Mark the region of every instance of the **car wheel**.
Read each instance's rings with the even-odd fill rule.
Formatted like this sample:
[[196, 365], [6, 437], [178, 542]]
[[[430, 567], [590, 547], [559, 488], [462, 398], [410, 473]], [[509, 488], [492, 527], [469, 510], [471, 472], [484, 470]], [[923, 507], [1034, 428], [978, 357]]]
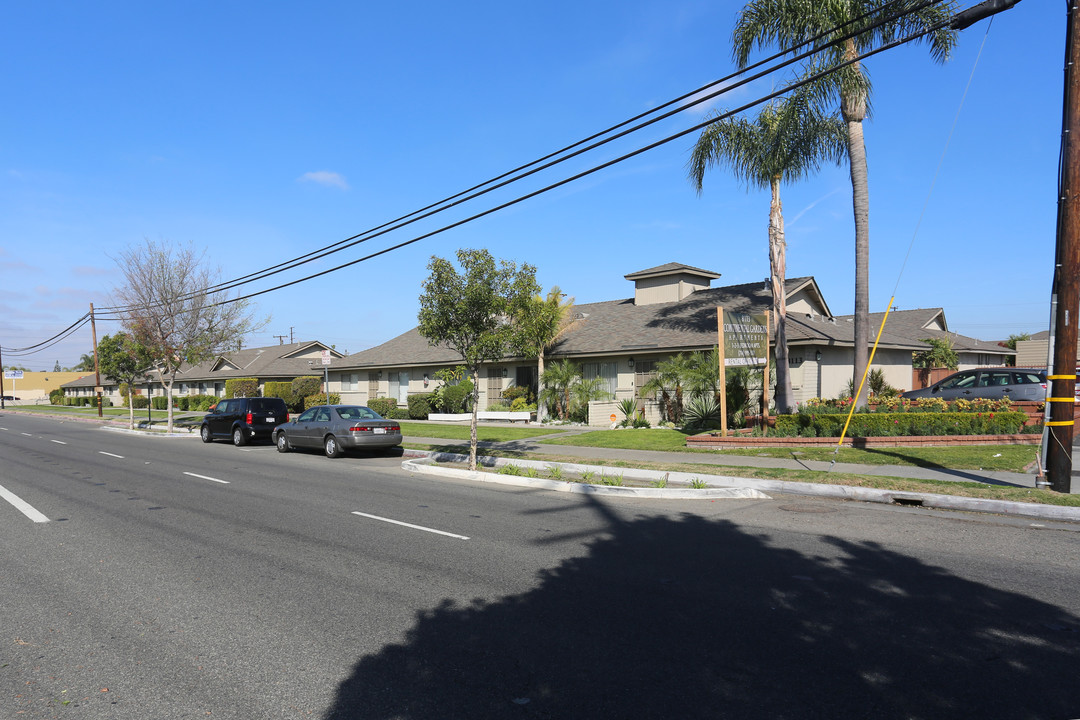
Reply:
[[208, 443], [212, 442], [212, 437], [208, 425], [203, 425], [200, 430], [200, 437], [204, 443]]
[[326, 456], [330, 458], [337, 458], [342, 456], [344, 452], [338, 440], [332, 435], [325, 437], [324, 446]]
[[232, 438], [234, 445], [238, 447], [242, 446], [247, 444], [247, 442], [242, 429], [238, 427], [233, 430]]
[[278, 452], [283, 453], [289, 452], [291, 448], [288, 440], [284, 432], [280, 432], [277, 436], [276, 445]]

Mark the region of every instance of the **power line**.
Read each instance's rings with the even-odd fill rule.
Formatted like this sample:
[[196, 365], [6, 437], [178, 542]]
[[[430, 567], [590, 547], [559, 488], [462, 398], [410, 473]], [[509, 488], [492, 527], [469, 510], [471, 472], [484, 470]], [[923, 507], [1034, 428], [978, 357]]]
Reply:
[[[211, 286], [192, 294], [204, 294], [225, 291], [269, 277], [342, 251], [450, 209], [596, 149], [799, 62], [862, 33], [926, 7], [941, 3], [946, 0], [929, 0], [891, 15], [883, 15], [865, 27], [861, 26], [820, 46], [811, 45], [836, 32], [880, 13], [904, 0], [890, 0], [881, 6], [828, 30], [823, 31], [790, 48], [786, 48], [748, 67], [730, 74], [554, 152], [442, 200], [383, 224], [292, 259], [246, 275]], [[726, 117], [783, 94], [801, 83], [791, 86], [744, 106]], [[792, 57], [753, 75], [745, 74], [793, 53]], [[99, 308], [102, 312], [123, 313], [132, 309], [121, 306]], [[276, 286], [267, 291], [249, 294], [242, 298], [249, 298], [295, 284], [295, 282]], [[655, 114], [691, 98], [696, 98], [692, 102], [662, 114]], [[298, 282], [320, 277], [324, 272], [301, 278]], [[626, 127], [651, 115], [655, 117], [630, 127]], [[384, 253], [379, 251], [360, 260], [370, 259]], [[356, 263], [346, 263], [330, 270], [342, 269]], [[454, 223], [439, 231], [456, 227], [462, 223]], [[707, 94], [702, 94], [718, 86], [725, 87]], [[475, 219], [491, 213], [481, 213], [470, 218]], [[909, 38], [914, 39], [928, 33], [924, 32]], [[810, 45], [811, 50], [796, 52]], [[742, 79], [725, 86], [741, 75]], [[410, 242], [390, 248], [397, 249]], [[814, 77], [822, 77], [829, 73], [822, 73]], [[635, 155], [622, 156], [626, 159]]]
[[[486, 194], [607, 144], [798, 62], [861, 33], [920, 9], [940, 3], [945, 0], [928, 0], [894, 15], [882, 17], [870, 24], [808, 51], [796, 54], [787, 60], [706, 95], [701, 93], [733, 80], [747, 71], [762, 66], [902, 1], [891, 0], [878, 8], [835, 28], [821, 33], [791, 49], [786, 49], [741, 71], [729, 75], [553, 153], [402, 217], [293, 259], [235, 279], [214, 285], [185, 297], [223, 292], [279, 273], [344, 250]], [[846, 66], [922, 37], [947, 26], [946, 22], [890, 42], [788, 85], [739, 107], [593, 167], [447, 225], [334, 267], [259, 291], [209, 304], [213, 307], [242, 301], [315, 279], [416, 243], [551, 191], [654, 149], [824, 77]], [[135, 308], [126, 306], [99, 308], [95, 315], [100, 320], [117, 320]], [[628, 128], [634, 122], [696, 96], [700, 96], [690, 103]], [[586, 144], [622, 128], [626, 128], [610, 137]]]

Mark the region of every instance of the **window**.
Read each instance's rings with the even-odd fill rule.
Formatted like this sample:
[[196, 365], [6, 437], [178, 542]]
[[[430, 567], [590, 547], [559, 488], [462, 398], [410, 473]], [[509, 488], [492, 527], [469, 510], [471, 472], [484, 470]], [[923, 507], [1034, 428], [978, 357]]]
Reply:
[[595, 363], [584, 363], [582, 366], [582, 372], [584, 379], [589, 380], [596, 378], [601, 378], [600, 388], [614, 398], [617, 386], [617, 362], [597, 362]]
[[344, 392], [359, 391], [359, 374], [351, 373], [343, 373], [341, 376], [341, 390]]
[[301, 414], [297, 420], [297, 422], [311, 422], [316, 414], [316, 410], [317, 409], [313, 408], [308, 410]]
[[968, 388], [975, 387], [976, 373], [971, 372], [957, 374], [951, 378], [942, 382], [939, 387], [943, 389], [958, 388]]

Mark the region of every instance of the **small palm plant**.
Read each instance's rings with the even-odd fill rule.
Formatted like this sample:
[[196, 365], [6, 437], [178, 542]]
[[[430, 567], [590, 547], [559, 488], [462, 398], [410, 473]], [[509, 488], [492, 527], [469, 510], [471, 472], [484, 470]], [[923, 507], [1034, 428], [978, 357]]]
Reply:
[[620, 411], [624, 414], [624, 419], [620, 425], [625, 427], [630, 425], [632, 423], [637, 411], [637, 403], [636, 399], [630, 398], [626, 398], [619, 402], [618, 406]]

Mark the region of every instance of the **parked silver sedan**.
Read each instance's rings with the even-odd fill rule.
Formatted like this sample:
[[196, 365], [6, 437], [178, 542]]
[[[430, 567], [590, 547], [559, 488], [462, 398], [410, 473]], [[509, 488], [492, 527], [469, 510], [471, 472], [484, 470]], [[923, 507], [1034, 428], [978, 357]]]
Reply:
[[342, 457], [346, 450], [364, 450], [387, 449], [399, 446], [403, 441], [399, 421], [385, 419], [369, 407], [350, 405], [323, 405], [313, 407], [300, 414], [296, 419], [278, 426], [273, 430], [273, 439], [278, 451], [283, 453], [295, 448], [322, 448], [328, 458]]

